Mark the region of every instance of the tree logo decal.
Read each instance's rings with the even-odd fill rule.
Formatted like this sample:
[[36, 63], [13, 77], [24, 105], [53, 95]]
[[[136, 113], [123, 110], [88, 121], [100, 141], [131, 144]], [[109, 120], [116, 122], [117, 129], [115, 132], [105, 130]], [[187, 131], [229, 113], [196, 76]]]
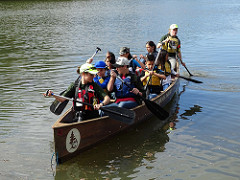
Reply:
[[66, 138], [66, 148], [68, 152], [72, 153], [77, 150], [78, 146], [79, 147], [81, 137], [80, 139], [80, 133], [78, 129], [74, 128], [72, 129], [68, 132], [68, 134]]

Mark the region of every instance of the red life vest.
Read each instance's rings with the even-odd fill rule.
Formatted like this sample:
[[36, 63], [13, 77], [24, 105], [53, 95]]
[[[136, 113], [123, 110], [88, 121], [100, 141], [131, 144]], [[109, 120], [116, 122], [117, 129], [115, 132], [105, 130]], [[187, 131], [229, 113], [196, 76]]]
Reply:
[[[96, 96], [95, 94], [95, 90], [93, 89], [93, 85], [90, 85], [88, 86], [84, 89], [78, 88], [78, 91], [76, 99], [80, 101], [88, 103], [93, 105], [98, 104], [99, 104], [100, 101], [99, 100]], [[76, 111], [84, 111], [88, 110], [89, 111], [93, 111], [94, 109], [93, 107], [76, 102], [73, 103], [74, 109]]]

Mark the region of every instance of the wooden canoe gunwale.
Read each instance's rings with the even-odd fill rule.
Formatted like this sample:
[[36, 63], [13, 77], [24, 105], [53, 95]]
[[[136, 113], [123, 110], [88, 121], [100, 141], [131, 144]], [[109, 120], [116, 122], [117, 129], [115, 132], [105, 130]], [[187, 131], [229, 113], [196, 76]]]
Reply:
[[[71, 108], [66, 111], [53, 125], [54, 134], [55, 152], [57, 154], [58, 160], [61, 163], [77, 155], [81, 152], [85, 150], [90, 148], [96, 144], [120, 132], [147, 119], [152, 116], [151, 112], [147, 108], [143, 101], [143, 104], [132, 109], [136, 112], [136, 117], [132, 125], [125, 124], [121, 122], [112, 119], [107, 116], [93, 119], [86, 120], [81, 122], [69, 123], [65, 123], [61, 122], [68, 116], [71, 116]], [[163, 107], [170, 101], [178, 88], [179, 78], [175, 78], [175, 79], [172, 83], [166, 90], [156, 97], [152, 99], [154, 101], [159, 104]], [[67, 135], [73, 129], [77, 129], [80, 133], [79, 147], [73, 152], [68, 152], [66, 146], [67, 142]]]

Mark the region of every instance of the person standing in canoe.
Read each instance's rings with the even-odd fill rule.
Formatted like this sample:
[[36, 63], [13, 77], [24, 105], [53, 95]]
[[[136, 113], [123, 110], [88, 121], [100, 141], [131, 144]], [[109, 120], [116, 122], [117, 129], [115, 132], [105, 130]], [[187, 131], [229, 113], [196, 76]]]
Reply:
[[141, 104], [141, 100], [138, 97], [138, 95], [142, 96], [144, 91], [143, 88], [142, 83], [140, 82], [135, 74], [129, 71], [129, 63], [130, 63], [128, 59], [124, 57], [119, 57], [116, 62], [114, 66], [116, 67], [117, 72], [124, 82], [128, 84], [131, 87], [129, 87], [122, 82], [122, 81], [115, 77], [117, 77], [116, 71], [112, 70], [111, 71], [111, 77], [109, 82], [107, 88], [109, 92], [115, 92], [116, 99], [115, 103], [110, 104], [109, 106], [117, 106], [129, 109], [133, 108]]
[[[98, 110], [103, 106], [109, 103], [110, 99], [109, 97], [99, 85], [93, 81], [94, 75], [98, 72], [94, 66], [88, 63], [84, 63], [77, 71], [80, 75], [79, 78], [74, 82], [76, 83], [71, 83], [67, 90], [61, 95], [69, 98], [73, 98], [76, 100], [92, 104], [94, 108], [90, 107], [92, 106], [84, 105], [78, 102], [74, 102], [73, 105], [74, 113], [74, 117], [73, 122], [79, 121], [100, 117], [99, 115], [99, 111]], [[65, 98], [58, 97], [54, 97], [59, 101], [62, 102], [66, 100]], [[47, 93], [46, 96], [52, 96], [53, 92], [52, 91], [48, 91], [48, 95]], [[102, 100], [101, 104], [100, 100]]]
[[[151, 55], [147, 55], [146, 59], [146, 63], [147, 69], [141, 72], [140, 79], [144, 86], [146, 85], [148, 81], [149, 81], [147, 88], [148, 93], [149, 91], [148, 99], [151, 99], [155, 97], [160, 93], [162, 89], [161, 82], [162, 79], [166, 79], [166, 77], [160, 69], [159, 70], [157, 66], [154, 67], [155, 62], [154, 64], [155, 59], [154, 55], [150, 54]], [[149, 78], [151, 78], [150, 81]]]
[[181, 44], [180, 40], [177, 35], [178, 29], [178, 25], [176, 24], [172, 24], [169, 29], [169, 33], [165, 35], [162, 37], [157, 45], [157, 48], [161, 48], [167, 51], [168, 52], [169, 60], [173, 69], [177, 68], [176, 67], [176, 65], [177, 57], [178, 57], [182, 65], [185, 66], [185, 64], [182, 60], [181, 49], [180, 51], [181, 45]]

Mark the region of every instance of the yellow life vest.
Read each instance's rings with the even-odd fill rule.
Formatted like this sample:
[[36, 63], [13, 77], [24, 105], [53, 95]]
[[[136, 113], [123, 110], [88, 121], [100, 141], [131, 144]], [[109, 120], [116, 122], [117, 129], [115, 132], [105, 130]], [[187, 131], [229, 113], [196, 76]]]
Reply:
[[[166, 76], [171, 74], [171, 64], [168, 60], [167, 62], [166, 60], [164, 70], [164, 75], [166, 75]], [[161, 69], [162, 69], [161, 65], [159, 65], [158, 68]]]
[[[152, 77], [149, 83], [149, 85], [160, 86], [160, 78], [154, 75], [152, 75]], [[150, 77], [149, 75], [143, 82], [143, 86], [145, 86], [147, 84], [148, 80]], [[145, 74], [148, 74], [147, 70], [146, 72], [145, 70]], [[155, 70], [154, 72], [156, 72]]]
[[179, 53], [180, 51], [180, 43], [178, 38], [176, 37], [168, 36], [169, 40], [169, 42], [164, 44], [163, 43], [162, 49], [166, 50], [168, 53]]

